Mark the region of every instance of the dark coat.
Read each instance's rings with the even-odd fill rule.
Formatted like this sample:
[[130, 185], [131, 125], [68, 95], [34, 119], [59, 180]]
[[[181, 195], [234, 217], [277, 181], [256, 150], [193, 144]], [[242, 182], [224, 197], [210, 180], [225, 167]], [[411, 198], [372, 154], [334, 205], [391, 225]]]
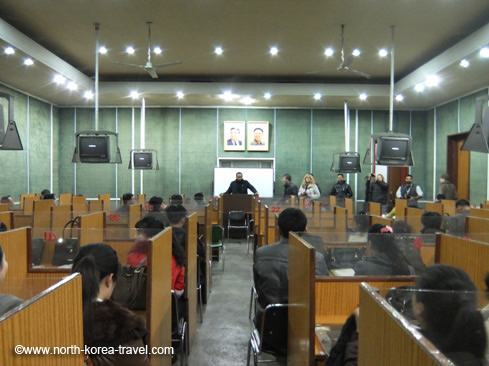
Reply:
[[395, 273], [395, 263], [392, 262], [386, 254], [382, 253], [376, 253], [372, 256], [366, 258], [356, 263], [354, 267], [355, 275], [374, 276], [393, 276]]
[[228, 189], [225, 193], [226, 194], [247, 194], [248, 189], [254, 193], [258, 192], [257, 191], [247, 180], [243, 180], [239, 182], [239, 181], [236, 180], [232, 182], [231, 183]]
[[290, 199], [291, 196], [297, 196], [298, 194], [298, 188], [294, 183], [290, 182], [289, 184], [285, 184], [284, 187], [284, 194], [283, 199]]
[[387, 198], [388, 184], [384, 182], [380, 181], [376, 181], [372, 183], [368, 180], [367, 179], [366, 188], [369, 193], [369, 201], [372, 202], [376, 202], [382, 204], [387, 204]]
[[453, 184], [448, 181], [444, 181], [446, 182], [440, 183], [438, 193], [444, 195], [446, 200], [456, 200], [458, 199], [458, 195], [457, 190], [454, 184]]

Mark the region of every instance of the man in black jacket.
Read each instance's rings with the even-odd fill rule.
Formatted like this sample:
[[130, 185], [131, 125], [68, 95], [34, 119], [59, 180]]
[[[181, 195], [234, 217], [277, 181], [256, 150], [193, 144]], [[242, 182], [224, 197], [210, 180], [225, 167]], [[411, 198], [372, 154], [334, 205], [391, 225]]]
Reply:
[[243, 175], [240, 171], [236, 175], [236, 180], [232, 182], [231, 183], [228, 189], [224, 194], [247, 194], [248, 189], [254, 193], [255, 195], [259, 195], [257, 191], [247, 180], [243, 180]]
[[286, 174], [284, 175], [283, 176], [284, 190], [283, 201], [291, 200], [290, 199], [291, 196], [297, 196], [298, 194], [298, 187], [290, 181], [292, 179], [290, 174]]
[[338, 180], [336, 184], [335, 183], [330, 193], [331, 196], [336, 196], [336, 200], [337, 206], [344, 207], [345, 198], [351, 198], [353, 195], [350, 185], [345, 182], [343, 174], [341, 174], [341, 173], [337, 175]]

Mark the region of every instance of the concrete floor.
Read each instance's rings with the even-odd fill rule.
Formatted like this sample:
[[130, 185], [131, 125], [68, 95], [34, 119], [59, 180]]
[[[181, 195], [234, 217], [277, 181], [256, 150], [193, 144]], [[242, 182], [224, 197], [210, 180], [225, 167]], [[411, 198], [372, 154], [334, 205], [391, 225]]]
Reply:
[[[199, 325], [196, 338], [191, 350], [189, 361], [189, 366], [232, 366], [237, 365], [241, 366], [246, 364], [247, 346], [252, 327], [252, 323], [248, 318], [250, 295], [251, 287], [253, 282], [252, 267], [252, 255], [247, 255], [247, 247], [245, 241], [232, 240], [225, 243], [226, 252], [225, 257], [225, 271], [221, 273], [221, 263], [214, 263], [214, 272], [212, 286], [209, 302], [204, 311], [204, 318], [203, 323]], [[266, 365], [282, 365], [282, 363], [271, 362]], [[274, 359], [270, 356], [264, 355], [264, 359]]]

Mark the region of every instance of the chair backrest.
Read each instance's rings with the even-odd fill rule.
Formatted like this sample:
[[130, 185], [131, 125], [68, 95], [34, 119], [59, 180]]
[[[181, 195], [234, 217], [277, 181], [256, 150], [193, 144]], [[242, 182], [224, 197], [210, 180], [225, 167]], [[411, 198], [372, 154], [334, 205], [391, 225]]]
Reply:
[[222, 241], [223, 234], [223, 230], [222, 226], [218, 225], [213, 225], [212, 228], [212, 243], [217, 243]]
[[244, 211], [230, 211], [228, 215], [228, 218], [229, 222], [235, 223], [240, 222], [245, 223], [246, 221], [246, 212]]
[[286, 356], [287, 354], [288, 326], [288, 308], [286, 305], [278, 304], [270, 304], [265, 309], [263, 315], [263, 319], [261, 324], [260, 333], [262, 345], [262, 351], [264, 352]]

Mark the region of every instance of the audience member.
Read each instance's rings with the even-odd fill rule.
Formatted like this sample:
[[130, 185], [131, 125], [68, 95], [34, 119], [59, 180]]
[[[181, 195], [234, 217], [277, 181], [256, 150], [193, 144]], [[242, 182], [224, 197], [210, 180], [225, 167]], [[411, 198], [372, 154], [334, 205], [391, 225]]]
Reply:
[[298, 196], [298, 187], [293, 183], [292, 182], [292, 178], [290, 174], [284, 174], [282, 179], [284, 184], [284, 190], [283, 199], [282, 199], [284, 202], [289, 201], [291, 196]]
[[368, 193], [368, 198], [370, 202], [380, 203], [382, 207], [382, 214], [386, 214], [388, 209], [388, 199], [387, 201], [388, 186], [383, 175], [379, 173], [376, 177], [374, 174], [371, 174], [369, 179], [366, 180], [366, 190]]
[[409, 267], [408, 262], [396, 244], [392, 228], [379, 224], [373, 224], [368, 231], [368, 240], [370, 244], [372, 252], [372, 256], [364, 258], [355, 264], [354, 269], [356, 275], [381, 276], [408, 275], [412, 272]]
[[125, 193], [122, 197], [123, 204], [118, 208], [117, 209], [115, 212], [119, 214], [128, 214], [129, 206], [135, 204], [136, 202], [132, 193]]
[[4, 204], [8, 204], [8, 210], [11, 211], [13, 210], [14, 206], [14, 202], [11, 196], [9, 195], [2, 197], [0, 203]]
[[446, 199], [445, 195], [441, 194], [437, 194], [436, 198], [434, 202], [435, 203], [441, 203], [441, 201]]
[[236, 173], [236, 180], [232, 181], [228, 189], [224, 194], [247, 194], [248, 190], [252, 192], [256, 195], [258, 195], [258, 193], [254, 186], [246, 180], [243, 179], [243, 175], [241, 172], [237, 172], [239, 173]]
[[178, 194], [173, 194], [170, 198], [170, 205], [183, 205], [184, 200], [182, 195]]
[[8, 228], [5, 223], [1, 222], [0, 223], [0, 232], [3, 232], [8, 231]]
[[299, 197], [304, 197], [307, 201], [312, 201], [316, 200], [320, 198], [320, 193], [317, 186], [313, 176], [310, 174], [306, 174], [303, 179], [301, 186], [299, 187], [298, 196]]
[[[0, 316], [14, 308], [23, 303], [23, 300], [16, 297], [12, 295], [6, 294], [0, 294]], [[1, 246], [0, 247], [0, 285], [3, 281], [7, 273], [8, 269], [8, 265], [5, 254]]]
[[204, 194], [201, 192], [194, 194], [194, 201], [198, 209], [203, 209], [206, 205]]
[[438, 191], [438, 194], [440, 194], [444, 196], [446, 200], [457, 200], [458, 198], [458, 194], [455, 185], [450, 182], [448, 174], [442, 174], [439, 181], [440, 183]]
[[50, 190], [46, 189], [45, 189], [41, 191], [40, 198], [41, 200], [45, 199], [45, 196], [51, 194]]
[[162, 198], [157, 196], [152, 196], [154, 197], [151, 197], [148, 203], [149, 203], [149, 209], [147, 213], [146, 212], [146, 217], [153, 217], [157, 219], [162, 222], [165, 226], [169, 226], [170, 225], [167, 217], [166, 212], [164, 212], [167, 206], [164, 202]]
[[56, 200], [55, 194], [49, 193], [51, 194], [48, 194], [44, 195], [43, 200]]
[[456, 202], [455, 209], [456, 207], [456, 212], [455, 216], [445, 218], [447, 223], [446, 226], [448, 232], [453, 235], [459, 236], [463, 236], [465, 233], [465, 225], [466, 217], [468, 217], [470, 213], [470, 204], [467, 200], [461, 199]]
[[[96, 243], [82, 246], [74, 259], [72, 272], [79, 272], [82, 276], [83, 321], [84, 339], [85, 345], [89, 347], [115, 347], [116, 349], [120, 346], [129, 347], [145, 347], [147, 343], [147, 332], [143, 320], [138, 316], [110, 299], [115, 286], [120, 265], [115, 250], [106, 244]], [[94, 365], [150, 365], [148, 355], [143, 352], [128, 355], [116, 352], [112, 354], [95, 354], [88, 356]]]
[[421, 217], [421, 222], [423, 226], [421, 230], [422, 235], [423, 234], [430, 234], [443, 233], [446, 231], [441, 228], [442, 224], [443, 218], [440, 214], [436, 212], [432, 212], [428, 211], [429, 212], [424, 212]]
[[352, 189], [351, 189], [350, 185], [345, 182], [343, 174], [341, 174], [341, 173], [337, 175], [338, 180], [336, 184], [332, 187], [330, 194], [332, 196], [336, 196], [336, 200], [337, 206], [344, 207], [345, 199], [346, 198], [351, 198], [353, 195]]

